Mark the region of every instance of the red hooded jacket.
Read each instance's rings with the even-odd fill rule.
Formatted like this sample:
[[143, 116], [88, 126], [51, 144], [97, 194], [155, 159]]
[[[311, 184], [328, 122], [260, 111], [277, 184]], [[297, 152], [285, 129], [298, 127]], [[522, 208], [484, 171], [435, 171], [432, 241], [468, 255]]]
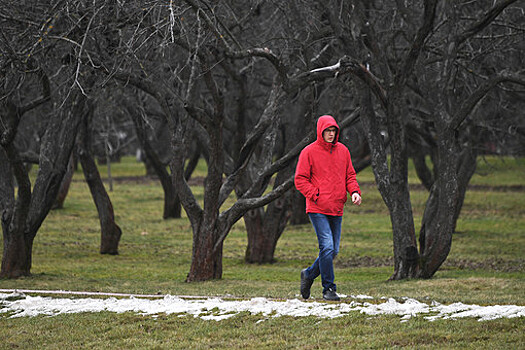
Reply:
[[[306, 198], [306, 213], [318, 213], [335, 216], [342, 216], [344, 207], [347, 200], [347, 193], [362, 193], [356, 179], [356, 174], [352, 164], [349, 150], [346, 146], [338, 142], [339, 136], [339, 128], [334, 118], [328, 114], [320, 117], [317, 123], [317, 140], [304, 148], [299, 157], [295, 175], [295, 186]], [[333, 143], [326, 142], [323, 138], [323, 131], [330, 127], [337, 127], [337, 132]]]

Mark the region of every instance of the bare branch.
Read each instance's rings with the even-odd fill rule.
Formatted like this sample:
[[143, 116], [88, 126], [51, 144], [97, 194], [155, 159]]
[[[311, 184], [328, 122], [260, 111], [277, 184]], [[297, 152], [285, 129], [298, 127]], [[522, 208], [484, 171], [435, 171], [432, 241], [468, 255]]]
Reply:
[[211, 126], [212, 121], [211, 119], [205, 111], [192, 105], [188, 103], [185, 103], [184, 106], [185, 109], [191, 117], [201, 124], [205, 129], [209, 129]]
[[42, 96], [39, 97], [25, 105], [19, 108], [19, 115], [21, 116], [27, 112], [33, 109], [50, 100], [51, 96], [50, 91], [50, 85], [49, 80], [46, 74], [40, 69], [38, 73], [40, 75], [43, 89]]
[[219, 197], [219, 205], [222, 205], [234, 188], [247, 165], [253, 153], [258, 142], [264, 134], [270, 124], [275, 117], [281, 101], [284, 96], [284, 92], [280, 84], [275, 84], [268, 99], [266, 107], [261, 117], [253, 129], [253, 132], [250, 134], [242, 147], [234, 169], [232, 173], [222, 185]]
[[501, 75], [493, 77], [481, 85], [463, 102], [458, 110], [455, 114], [451, 123], [451, 129], [457, 129], [473, 110], [478, 103], [490, 92], [490, 90], [499, 84], [508, 82], [509, 83], [513, 83], [525, 86], [525, 77], [514, 74], [507, 75]]
[[[297, 157], [303, 148], [315, 139], [315, 132], [312, 131], [298, 144], [284, 156], [275, 162], [262, 173], [259, 178], [251, 187], [232, 207], [220, 214], [219, 219], [228, 229], [223, 230], [219, 239], [215, 245], [214, 250], [218, 249], [226, 237], [229, 232], [229, 228], [249, 210], [263, 206], [280, 197], [293, 186], [294, 180], [294, 176], [292, 175], [276, 188], [269, 193], [261, 197], [256, 197], [266, 185], [273, 174], [287, 166]], [[339, 123], [340, 131], [354, 122], [359, 116], [359, 109], [357, 109]]]
[[[231, 47], [225, 39], [224, 35], [221, 34], [219, 30], [214, 24], [213, 22], [203, 9], [201, 9], [195, 1], [191, 0], [185, 0], [193, 9], [196, 12], [197, 16], [202, 16], [205, 20], [206, 23], [208, 27], [215, 35], [219, 41], [223, 43], [227, 50], [231, 51]], [[209, 4], [208, 7], [209, 9]]]
[[432, 30], [436, 13], [437, 0], [425, 0], [425, 7], [421, 26], [418, 31], [414, 41], [403, 65], [400, 74], [396, 76], [396, 85], [400, 87], [405, 85], [406, 82], [411, 73], [423, 47], [424, 42]]
[[308, 74], [329, 74], [337, 76], [342, 74], [349, 73], [355, 76], [365, 82], [379, 100], [384, 108], [387, 106], [387, 97], [386, 92], [381, 85], [378, 78], [373, 75], [365, 66], [349, 56], [343, 56], [336, 65], [315, 69], [307, 73], [303, 73], [303, 77], [300, 79], [314, 79], [314, 77], [309, 77]]
[[263, 48], [257, 48], [249, 49], [242, 51], [230, 51], [226, 53], [226, 57], [237, 58], [261, 57], [266, 59], [272, 64], [285, 84], [288, 81], [287, 70], [286, 66], [282, 62], [267, 46]]
[[465, 41], [471, 37], [478, 33], [491, 24], [494, 19], [506, 8], [518, 0], [504, 0], [497, 4], [478, 21], [473, 24], [467, 29], [462, 33], [456, 37], [455, 41], [458, 46]]
[[[256, 198], [243, 198], [238, 200], [231, 208], [220, 214], [219, 219], [221, 221], [226, 221], [224, 223], [227, 227], [231, 227], [236, 222], [249, 210], [253, 208], [257, 208], [268, 204], [281, 196], [293, 186], [294, 182], [293, 176], [292, 176], [269, 193], [264, 196]], [[215, 252], [220, 247], [230, 230], [223, 230], [213, 249]]]

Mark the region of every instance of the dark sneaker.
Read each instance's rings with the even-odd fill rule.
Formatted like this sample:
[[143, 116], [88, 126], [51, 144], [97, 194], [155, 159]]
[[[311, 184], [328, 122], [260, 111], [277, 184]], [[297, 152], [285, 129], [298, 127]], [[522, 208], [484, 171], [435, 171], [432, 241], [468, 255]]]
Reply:
[[331, 288], [324, 292], [323, 293], [323, 299], [329, 301], [340, 301], [340, 299], [339, 295]]
[[300, 290], [301, 294], [304, 299], [308, 299], [310, 296], [310, 290], [312, 285], [314, 281], [310, 279], [306, 278], [306, 269], [301, 270], [301, 275]]

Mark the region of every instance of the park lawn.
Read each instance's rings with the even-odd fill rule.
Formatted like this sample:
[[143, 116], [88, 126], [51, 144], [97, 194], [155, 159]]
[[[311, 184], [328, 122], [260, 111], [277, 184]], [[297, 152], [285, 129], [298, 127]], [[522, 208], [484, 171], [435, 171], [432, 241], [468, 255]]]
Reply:
[[[243, 221], [238, 222], [224, 243], [223, 280], [195, 283], [184, 282], [191, 260], [192, 233], [187, 218], [162, 220], [163, 193], [158, 181], [132, 178], [143, 175], [143, 167], [129, 157], [121, 163], [112, 164], [114, 180], [111, 196], [117, 220], [123, 231], [119, 255], [114, 256], [98, 254], [100, 235], [97, 213], [80, 171], [76, 172], [64, 209], [50, 212], [34, 242], [32, 276], [13, 280], [0, 280], [0, 289], [38, 289], [209, 296], [266, 297], [281, 299], [299, 298], [298, 283], [299, 271], [312, 262], [317, 250], [315, 235], [310, 225], [288, 226], [278, 244], [276, 251], [276, 263], [269, 265], [245, 265], [243, 259], [247, 241]], [[390, 348], [397, 347], [420, 348], [525, 348], [525, 318], [479, 322], [475, 319], [443, 320], [432, 322], [416, 317], [405, 323], [400, 322], [399, 316], [370, 316], [354, 313], [337, 319], [297, 318], [286, 317], [263, 319], [256, 315], [242, 314], [219, 322], [178, 315], [161, 315], [155, 318], [131, 314], [95, 313], [12, 319], [0, 315], [0, 348], [218, 348]], [[414, 298], [421, 301], [436, 301], [446, 304], [457, 302], [486, 305], [507, 304], [525, 305], [525, 278], [523, 250], [525, 246], [525, 192], [518, 187], [525, 185], [525, 162], [521, 159], [488, 158], [480, 162], [480, 173], [472, 178], [473, 189], [468, 191], [449, 258], [433, 279], [387, 282], [392, 270], [392, 240], [388, 212], [373, 183], [373, 175], [369, 169], [357, 176], [363, 184], [363, 205], [359, 207], [348, 206], [344, 221], [340, 256], [336, 261], [336, 276], [339, 292], [349, 295], [365, 294], [373, 297]], [[426, 191], [416, 186], [411, 192], [417, 232], [426, 199]], [[312, 298], [321, 298], [320, 282], [316, 281], [312, 289]], [[202, 187], [194, 185], [195, 196], [202, 201]], [[491, 188], [494, 184], [513, 187], [511, 191]], [[196, 177], [205, 176], [205, 165], [197, 169]], [[411, 183], [416, 183], [413, 172], [411, 168]]]

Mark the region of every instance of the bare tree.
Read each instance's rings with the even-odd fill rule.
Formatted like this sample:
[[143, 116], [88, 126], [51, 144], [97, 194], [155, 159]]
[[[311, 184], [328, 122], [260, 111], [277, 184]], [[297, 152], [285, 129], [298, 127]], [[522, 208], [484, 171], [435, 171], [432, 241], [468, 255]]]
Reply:
[[[32, 3], [7, 1], [2, 3], [0, 20], [2, 28], [0, 50], [0, 73], [2, 80], [0, 91], [0, 143], [1, 171], [0, 184], [2, 223], [4, 246], [0, 276], [14, 278], [30, 274], [33, 241], [43, 221], [55, 202], [58, 192], [67, 170], [80, 121], [87, 112], [85, 101], [89, 92], [90, 70], [84, 70], [83, 60], [88, 60], [89, 33], [100, 9], [92, 7], [92, 3], [47, 2]], [[40, 118], [43, 122], [34, 126], [40, 136], [40, 153], [33, 162], [38, 161], [39, 170], [33, 187], [30, 182], [27, 170], [22, 162], [28, 155], [24, 150], [18, 149], [14, 142], [22, 120], [28, 113], [40, 113]], [[13, 180], [14, 176], [18, 187], [16, 196]], [[53, 104], [42, 106], [51, 99]], [[20, 6], [27, 10], [20, 12]]]

